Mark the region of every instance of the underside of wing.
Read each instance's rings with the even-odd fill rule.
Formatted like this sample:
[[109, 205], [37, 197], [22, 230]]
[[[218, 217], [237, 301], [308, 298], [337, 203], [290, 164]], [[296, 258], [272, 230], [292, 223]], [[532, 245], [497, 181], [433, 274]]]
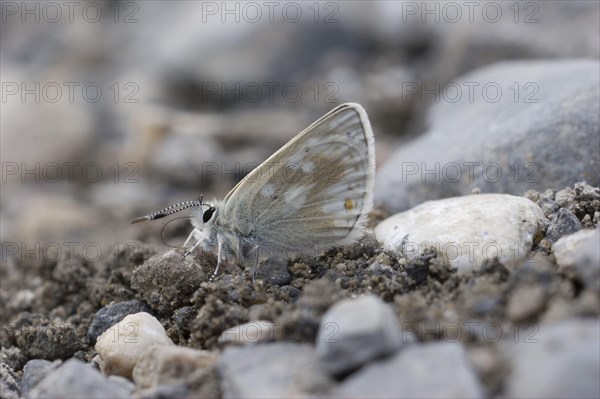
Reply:
[[360, 236], [371, 208], [375, 161], [373, 134], [365, 111], [359, 104], [342, 104], [311, 125], [244, 178], [227, 196], [222, 217], [242, 234], [256, 239], [260, 245], [300, 250], [317, 245], [346, 244]]

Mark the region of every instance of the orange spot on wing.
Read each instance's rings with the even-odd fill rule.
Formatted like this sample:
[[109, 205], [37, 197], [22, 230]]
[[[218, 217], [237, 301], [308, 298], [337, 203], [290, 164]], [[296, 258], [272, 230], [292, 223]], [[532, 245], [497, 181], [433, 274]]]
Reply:
[[353, 201], [349, 198], [346, 198], [344, 202], [344, 205], [345, 209], [349, 211], [353, 209], [354, 207]]

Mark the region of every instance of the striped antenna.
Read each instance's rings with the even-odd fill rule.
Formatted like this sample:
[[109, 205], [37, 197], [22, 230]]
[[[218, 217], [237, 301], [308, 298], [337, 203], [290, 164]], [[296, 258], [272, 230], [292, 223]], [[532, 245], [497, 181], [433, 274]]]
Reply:
[[186, 201], [175, 204], [165, 208], [161, 210], [135, 219], [131, 221], [131, 224], [139, 223], [150, 220], [156, 220], [192, 207], [198, 207], [204, 205], [209, 205], [203, 203], [203, 196], [200, 196], [199, 200], [190, 201]]

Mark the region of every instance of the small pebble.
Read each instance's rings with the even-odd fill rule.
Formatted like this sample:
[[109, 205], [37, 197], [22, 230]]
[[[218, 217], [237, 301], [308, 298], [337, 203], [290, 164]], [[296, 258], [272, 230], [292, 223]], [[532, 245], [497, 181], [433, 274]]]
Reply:
[[128, 315], [121, 321], [105, 331], [98, 339], [96, 343], [95, 348], [98, 353], [98, 357], [97, 361], [103, 374], [106, 375], [118, 375], [129, 378], [131, 377], [132, 371], [140, 355], [150, 346], [164, 346], [174, 345], [171, 339], [167, 336], [164, 328], [156, 318], [145, 312], [141, 312], [132, 315]]
[[555, 242], [562, 237], [576, 232], [582, 229], [581, 223], [572, 212], [565, 208], [560, 208], [551, 220], [546, 233], [546, 237], [550, 242]]
[[365, 295], [355, 299], [345, 299], [333, 305], [322, 318], [316, 344], [319, 357], [328, 370], [335, 375], [342, 374], [352, 370], [375, 358], [394, 353], [401, 345], [402, 341], [399, 323], [391, 307], [375, 295]]

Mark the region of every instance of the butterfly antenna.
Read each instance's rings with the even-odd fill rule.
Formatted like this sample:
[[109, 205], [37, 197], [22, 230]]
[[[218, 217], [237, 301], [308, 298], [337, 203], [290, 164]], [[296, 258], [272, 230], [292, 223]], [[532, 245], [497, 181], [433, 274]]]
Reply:
[[150, 220], [156, 220], [192, 207], [198, 207], [204, 205], [208, 205], [203, 203], [203, 195], [198, 200], [190, 201], [186, 201], [175, 204], [165, 208], [161, 210], [132, 220], [131, 224], [139, 223]]

